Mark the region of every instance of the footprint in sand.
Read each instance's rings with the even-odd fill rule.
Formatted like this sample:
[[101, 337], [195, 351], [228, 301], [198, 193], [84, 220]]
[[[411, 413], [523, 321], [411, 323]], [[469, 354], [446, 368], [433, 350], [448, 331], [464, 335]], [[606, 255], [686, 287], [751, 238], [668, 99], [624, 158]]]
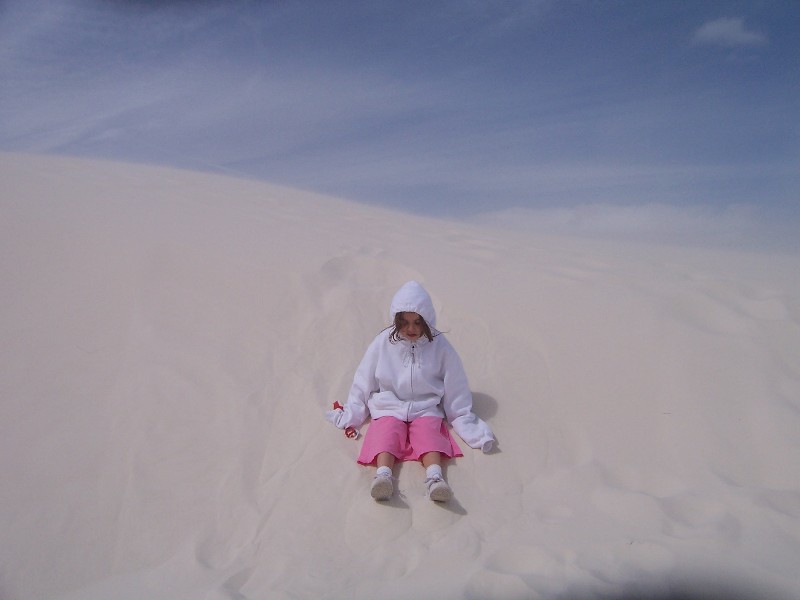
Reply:
[[360, 249], [357, 254], [350, 254], [331, 258], [319, 267], [318, 280], [326, 287], [333, 287], [345, 289], [380, 289], [384, 287], [393, 290], [406, 281], [413, 279], [422, 279], [419, 272], [404, 265], [393, 261], [385, 257], [380, 253], [373, 252], [367, 249]]
[[504, 599], [518, 598], [523, 599], [549, 598], [559, 591], [564, 579], [564, 560], [537, 547], [524, 545], [519, 545], [506, 548], [495, 553], [488, 559], [485, 569], [473, 575], [465, 590], [466, 597], [472, 599], [500, 598]]
[[738, 520], [730, 513], [725, 505], [718, 501], [691, 494], [682, 494], [674, 497], [660, 499], [659, 503], [663, 512], [668, 518], [669, 522], [665, 527], [665, 533], [674, 537], [682, 539], [700, 537], [723, 537], [733, 542], [740, 537], [741, 525]]
[[623, 544], [616, 543], [596, 547], [578, 556], [574, 565], [583, 570], [592, 578], [601, 583], [614, 589], [632, 582], [643, 582], [657, 573], [666, 573], [672, 570], [676, 564], [675, 555], [671, 550], [660, 544], [646, 541], [640, 542], [633, 541]]
[[606, 488], [599, 488], [591, 493], [591, 501], [598, 509], [622, 523], [629, 524], [660, 523], [661, 512], [658, 502], [650, 496], [636, 492], [630, 492]]
[[572, 518], [574, 514], [574, 510], [568, 506], [558, 505], [549, 505], [533, 509], [533, 513], [536, 517], [536, 518], [544, 523], [558, 523], [566, 520]]
[[527, 583], [517, 575], [500, 573], [482, 570], [473, 575], [465, 588], [464, 597], [468, 600], [536, 600], [545, 599], [544, 595], [535, 593]]
[[564, 565], [563, 559], [550, 553], [539, 547], [526, 545], [517, 545], [500, 550], [490, 557], [486, 564], [488, 569], [497, 572], [511, 574], [549, 574], [562, 569]]
[[368, 493], [368, 483], [364, 487], [364, 493], [356, 497], [347, 512], [345, 523], [345, 542], [350, 548], [359, 553], [372, 551], [378, 548], [386, 546], [409, 531], [412, 526], [412, 517], [408, 505], [401, 495], [397, 493], [388, 501], [382, 502], [375, 501]]
[[246, 597], [241, 592], [241, 591], [250, 579], [255, 569], [256, 568], [251, 566], [242, 569], [230, 576], [222, 585], [219, 591], [221, 595], [220, 597], [237, 599]]
[[642, 493], [657, 498], [671, 497], [685, 492], [689, 486], [674, 472], [665, 468], [653, 468], [647, 469], [619, 466], [609, 467], [605, 465], [599, 465], [599, 469], [608, 485], [625, 491]]
[[800, 492], [792, 490], [767, 490], [759, 494], [756, 499], [756, 504], [762, 507], [768, 508], [785, 516], [797, 519], [800, 518]]
[[448, 502], [440, 504], [433, 502], [421, 495], [420, 497], [411, 501], [412, 523], [414, 531], [429, 532], [441, 531], [448, 528], [455, 524], [466, 512], [455, 497]]

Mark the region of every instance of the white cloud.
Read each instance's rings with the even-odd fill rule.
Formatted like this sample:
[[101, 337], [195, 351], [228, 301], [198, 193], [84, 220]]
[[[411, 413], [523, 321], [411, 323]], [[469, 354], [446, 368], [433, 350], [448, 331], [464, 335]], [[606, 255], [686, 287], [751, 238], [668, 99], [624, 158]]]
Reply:
[[694, 39], [696, 43], [727, 47], [750, 46], [761, 45], [767, 43], [767, 37], [762, 33], [746, 29], [743, 18], [723, 17], [707, 23], [702, 26], [695, 32]]

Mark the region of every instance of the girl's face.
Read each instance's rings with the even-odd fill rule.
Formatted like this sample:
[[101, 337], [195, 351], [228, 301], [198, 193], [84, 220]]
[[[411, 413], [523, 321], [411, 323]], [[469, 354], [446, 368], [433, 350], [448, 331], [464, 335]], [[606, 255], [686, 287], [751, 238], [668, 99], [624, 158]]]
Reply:
[[418, 340], [423, 333], [423, 329], [422, 325], [423, 321], [422, 317], [418, 314], [413, 312], [404, 312], [400, 314], [399, 332], [402, 337], [412, 342]]

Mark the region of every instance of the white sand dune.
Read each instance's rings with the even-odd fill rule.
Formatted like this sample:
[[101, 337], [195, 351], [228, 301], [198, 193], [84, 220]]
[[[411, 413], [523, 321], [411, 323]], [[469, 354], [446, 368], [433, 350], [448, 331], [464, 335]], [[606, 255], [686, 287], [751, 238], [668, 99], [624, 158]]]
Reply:
[[[800, 258], [539, 236], [400, 214], [255, 182], [152, 167], [0, 154], [0, 277], [0, 482], [0, 596], [3, 600], [392, 598], [491, 599], [617, 597], [638, 592], [666, 596], [681, 589], [742, 592], [741, 597], [799, 597], [800, 583]], [[500, 450], [488, 455], [469, 450], [445, 471], [457, 498], [446, 507], [425, 500], [420, 466], [406, 463], [398, 471], [400, 494], [387, 505], [373, 502], [367, 491], [373, 472], [354, 463], [358, 445], [322, 419], [332, 400], [343, 400], [367, 342], [385, 325], [388, 303], [397, 286], [414, 277], [432, 292], [443, 327], [465, 362], [478, 412], [497, 432]]]

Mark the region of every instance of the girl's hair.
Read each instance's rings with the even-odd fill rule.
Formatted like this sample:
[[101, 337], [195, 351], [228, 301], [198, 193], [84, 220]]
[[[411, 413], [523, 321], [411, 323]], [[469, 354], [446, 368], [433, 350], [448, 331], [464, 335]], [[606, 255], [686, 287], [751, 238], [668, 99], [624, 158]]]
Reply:
[[[393, 325], [391, 326], [392, 330], [389, 337], [389, 341], [394, 344], [400, 341], [400, 330], [402, 326], [402, 311], [395, 314]], [[428, 338], [429, 341], [432, 341], [434, 336], [438, 334], [438, 332], [434, 330], [432, 331], [430, 327], [421, 315], [418, 317], [420, 318], [423, 335]]]

